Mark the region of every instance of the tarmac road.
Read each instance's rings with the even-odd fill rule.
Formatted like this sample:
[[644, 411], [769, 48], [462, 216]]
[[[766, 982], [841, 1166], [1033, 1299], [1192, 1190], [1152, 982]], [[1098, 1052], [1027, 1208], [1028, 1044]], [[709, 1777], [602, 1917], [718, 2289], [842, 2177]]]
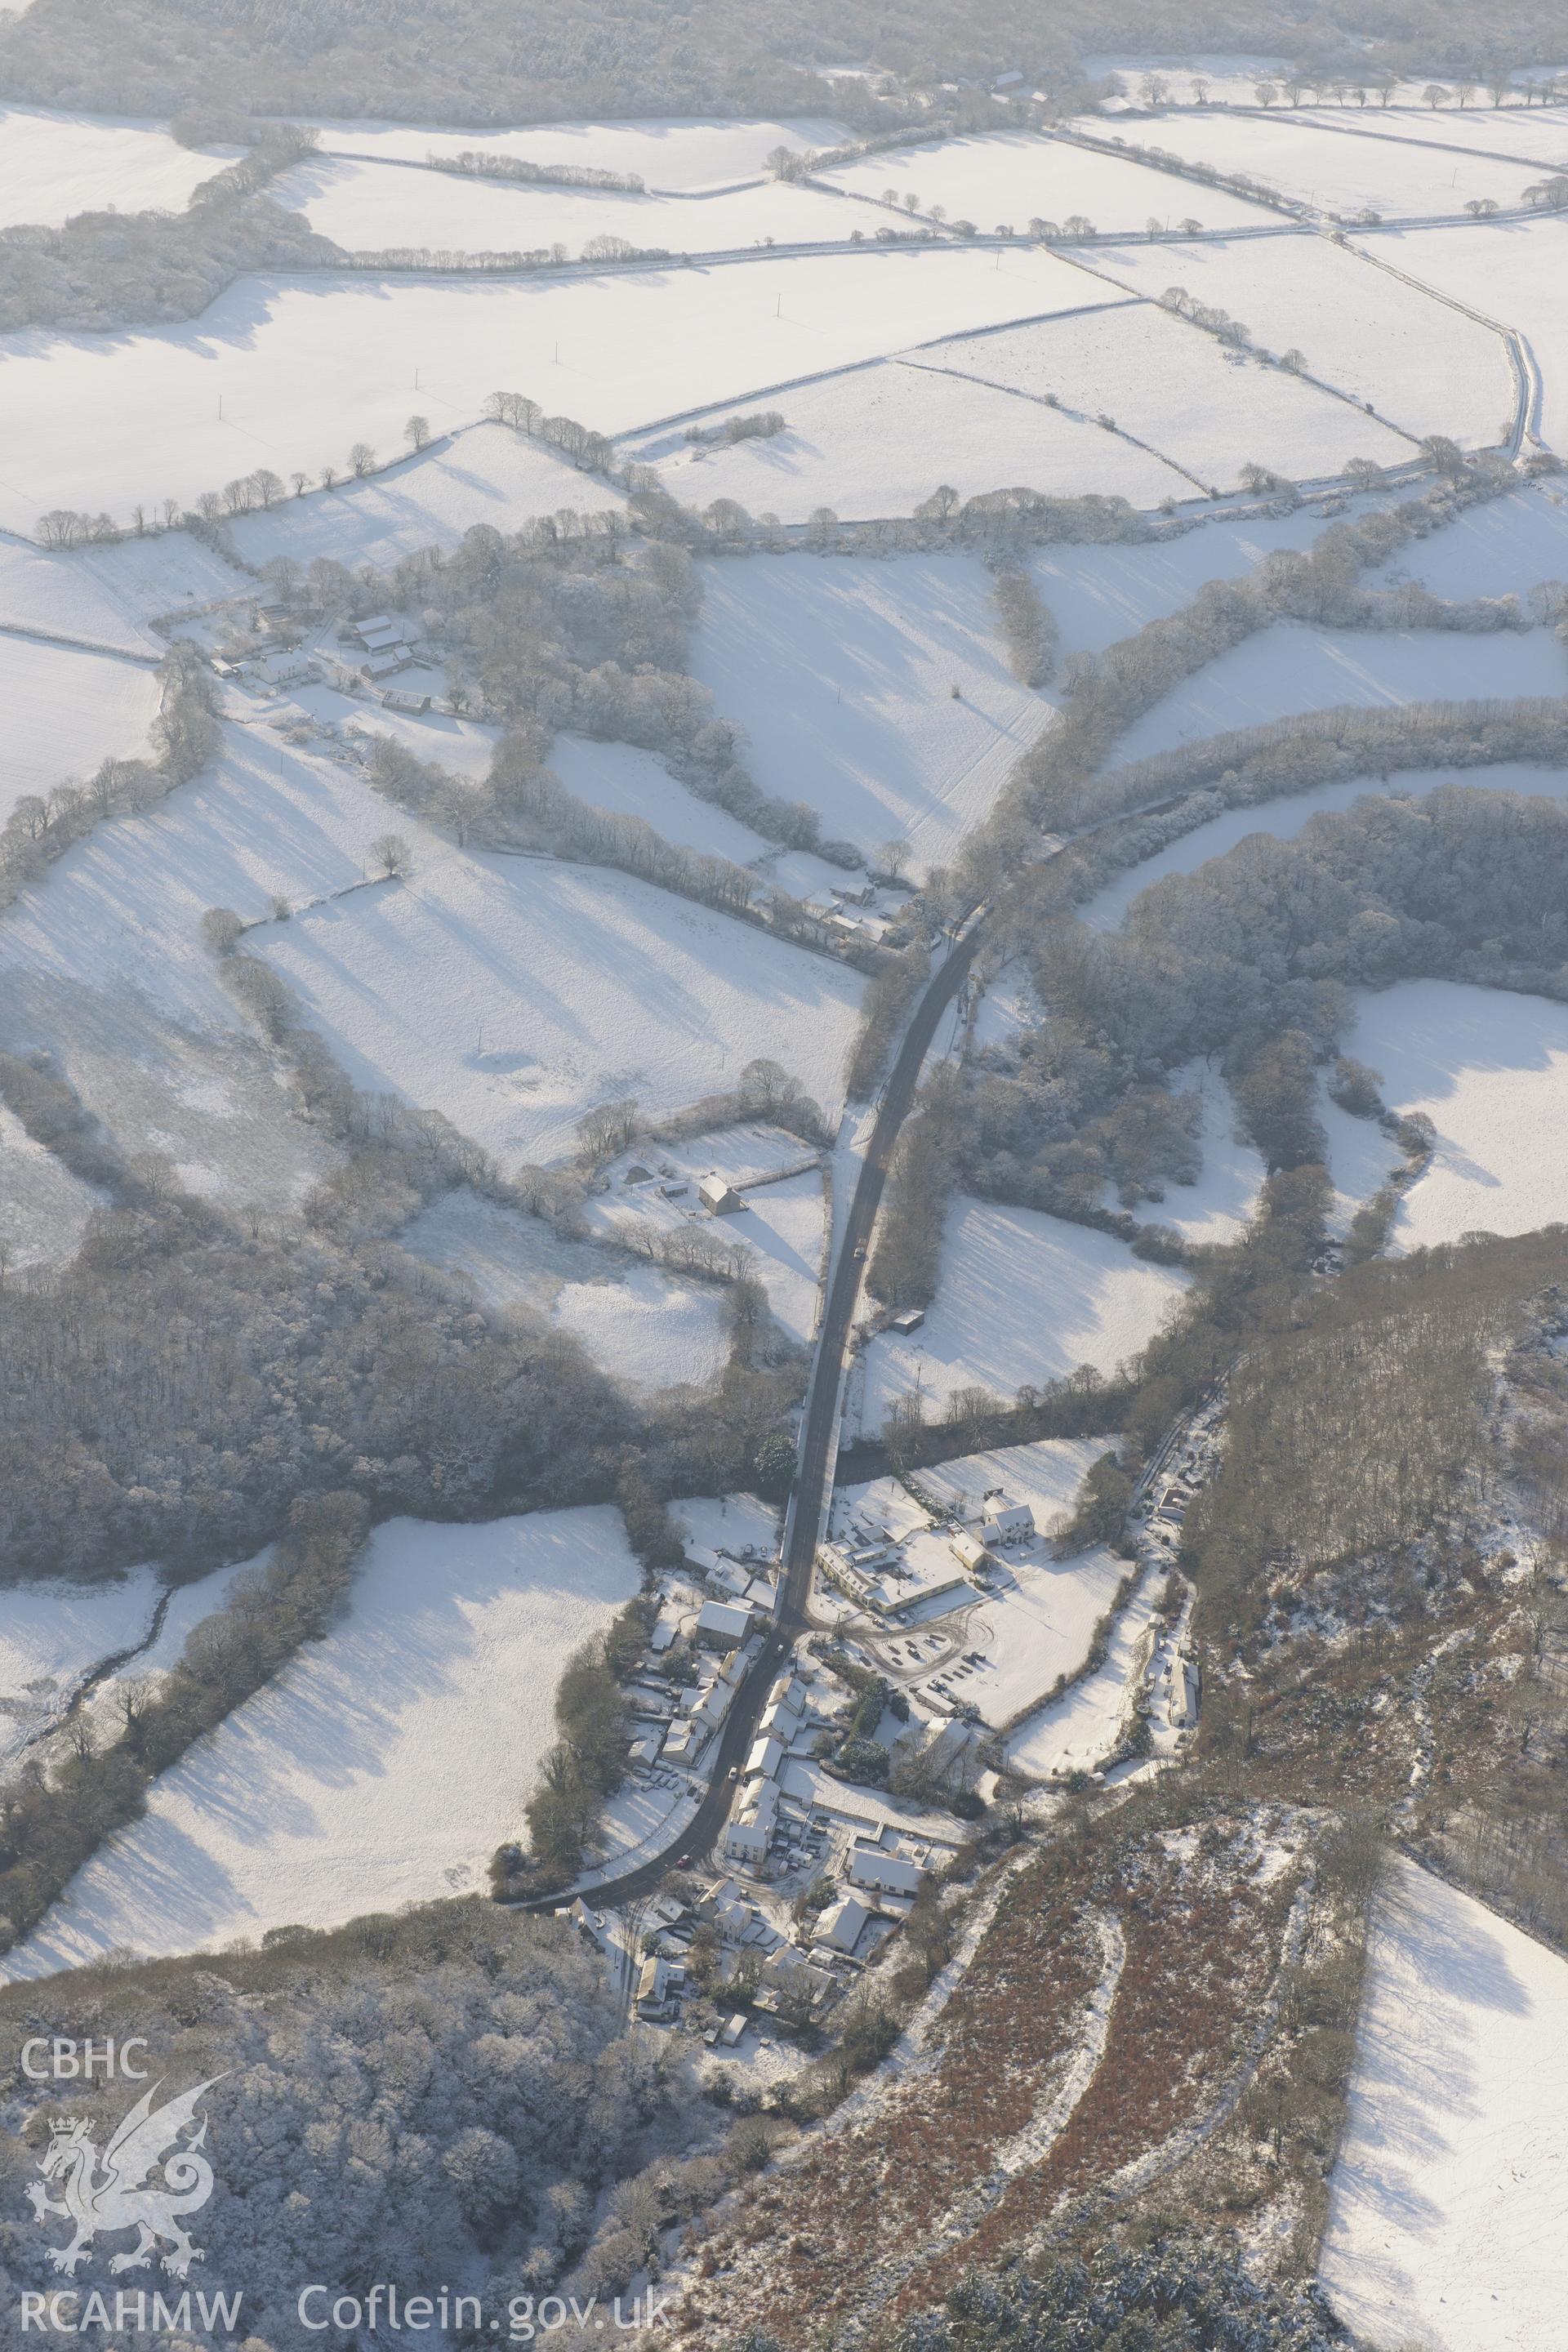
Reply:
[[[864, 1273], [865, 1257], [897, 1140], [914, 1099], [921, 1067], [942, 1014], [952, 1003], [984, 940], [985, 916], [978, 914], [930, 981], [906, 1033], [885, 1088], [850, 1209], [829, 1291], [807, 1398], [778, 1619], [725, 1721], [708, 1792], [682, 1833], [663, 1854], [584, 1892], [593, 1908], [622, 1906], [651, 1894], [672, 1865], [701, 1858], [716, 1843], [733, 1801], [732, 1769], [737, 1771], [750, 1753], [770, 1686], [806, 1624], [806, 1605], [823, 1513], [836, 1462], [839, 1399], [846, 1350]], [[531, 1899], [520, 1908], [556, 1908], [565, 1899], [559, 1894]]]

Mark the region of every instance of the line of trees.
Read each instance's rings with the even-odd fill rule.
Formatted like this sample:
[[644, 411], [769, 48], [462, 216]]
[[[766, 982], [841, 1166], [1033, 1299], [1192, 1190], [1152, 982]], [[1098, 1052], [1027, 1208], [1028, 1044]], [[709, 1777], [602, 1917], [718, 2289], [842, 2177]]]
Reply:
[[546, 164], [494, 150], [464, 150], [454, 155], [427, 151], [425, 160], [427, 168], [453, 173], [530, 184], [576, 187], [636, 194], [646, 193], [642, 175], [633, 173], [620, 173], [595, 166], [560, 163]]
[[322, 1633], [346, 1585], [367, 1525], [363, 1502], [352, 1493], [330, 1491], [298, 1496], [289, 1510], [287, 1530], [263, 1566], [236, 1582], [224, 1609], [195, 1628], [179, 1662], [155, 1689], [131, 1676], [117, 1685], [120, 1723], [111, 1738], [100, 1745], [90, 1716], [79, 1713], [68, 1727], [66, 1752], [49, 1774], [37, 1762], [0, 1787], [0, 1952], [27, 1935], [102, 1840], [143, 1812], [147, 1788], [197, 1740], [269, 1679], [303, 1642]]
[[182, 642], [174, 646], [159, 667], [163, 700], [151, 731], [152, 759], [106, 759], [88, 782], [61, 782], [46, 794], [22, 793], [0, 831], [0, 908], [10, 903], [74, 843], [106, 817], [147, 810], [196, 773], [216, 747], [218, 733], [211, 679], [196, 646]]

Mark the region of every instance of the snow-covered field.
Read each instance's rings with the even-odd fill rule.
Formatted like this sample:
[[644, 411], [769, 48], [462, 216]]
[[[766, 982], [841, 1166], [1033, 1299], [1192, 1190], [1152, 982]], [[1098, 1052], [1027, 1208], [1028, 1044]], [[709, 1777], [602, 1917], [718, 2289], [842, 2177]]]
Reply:
[[744, 1209], [725, 1217], [722, 1229], [728, 1238], [752, 1252], [755, 1273], [766, 1289], [772, 1313], [784, 1329], [804, 1345], [811, 1339], [816, 1329], [826, 1232], [826, 1214], [822, 1179], [815, 1171], [746, 1193]]
[[921, 215], [940, 205], [949, 223], [968, 218], [983, 234], [1005, 225], [1023, 234], [1033, 217], [1061, 223], [1075, 215], [1088, 217], [1102, 231], [1143, 230], [1152, 217], [1169, 226], [1194, 216], [1210, 229], [1261, 225], [1272, 217], [1265, 208], [1221, 190], [1190, 188], [1169, 175], [1125, 159], [1110, 157], [1031, 132], [1014, 131], [883, 151], [830, 169], [823, 181], [880, 205], [889, 188], [901, 206], [908, 193], [917, 194]]
[[1376, 1917], [1347, 2120], [1331, 2180], [1321, 2275], [1334, 2306], [1363, 2339], [1384, 2352], [1415, 2344], [1431, 2352], [1548, 2352], [1562, 2340], [1562, 2185], [1568, 2164], [1568, 1962], [1464, 1894], [1400, 1858]]
[[362, 439], [384, 458], [403, 447], [404, 425], [415, 401], [437, 432], [474, 420], [495, 388], [516, 390], [601, 431], [623, 434], [667, 416], [755, 394], [943, 334], [1075, 306], [1084, 299], [1082, 275], [1042, 251], [986, 252], [942, 246], [569, 276], [385, 279], [359, 273], [239, 278], [195, 320], [114, 335], [0, 336], [7, 388], [7, 455], [0, 525], [32, 530], [41, 510], [62, 505], [128, 517], [132, 501], [193, 500], [257, 465], [314, 475]]
[[86, 639], [94, 646], [140, 654], [157, 654], [163, 650], [158, 640], [89, 567], [97, 550], [67, 554], [46, 551], [25, 541], [0, 538], [0, 626]]
[[[1340, 474], [1353, 457], [1393, 467], [1409, 458], [1409, 445], [1386, 426], [1291, 373], [1228, 353], [1212, 335], [1147, 302], [952, 341], [922, 354], [921, 362], [1042, 399], [1049, 394], [1090, 420], [1109, 414], [1116, 425], [1210, 488], [1239, 488], [1241, 467], [1256, 461], [1289, 478], [1305, 480]], [[1178, 275], [1183, 262], [1175, 256], [1170, 268]]]
[[[597, 513], [622, 506], [620, 495], [597, 477], [582, 471], [547, 445], [497, 424], [482, 423], [447, 437], [382, 473], [238, 518], [231, 527], [236, 545], [246, 561], [259, 567], [281, 554], [303, 564], [325, 555], [356, 569], [366, 563], [382, 570], [428, 547], [453, 548], [475, 524], [514, 532], [532, 517], [566, 509]], [[388, 437], [384, 457], [401, 443], [401, 433]]]
[[768, 155], [781, 145], [798, 154], [830, 148], [852, 136], [842, 124], [826, 118], [724, 121], [685, 118], [651, 118], [631, 121], [556, 123], [510, 130], [488, 127], [454, 130], [339, 121], [321, 124], [319, 142], [323, 152], [424, 163], [431, 153], [449, 158], [475, 151], [524, 160], [546, 168], [577, 166], [641, 177], [648, 188], [699, 190], [760, 177]]
[[617, 1512], [598, 1506], [458, 1527], [398, 1519], [379, 1528], [357, 1572], [345, 1617], [154, 1784], [143, 1819], [100, 1847], [29, 1939], [0, 1965], [8, 1980], [39, 1976], [126, 1948], [154, 1956], [211, 1948], [293, 1923], [329, 1927], [354, 1916], [479, 1887], [495, 1845], [516, 1832], [539, 1760], [552, 1736], [552, 1696], [565, 1659], [638, 1590], [639, 1575]]
[[[1388, 217], [1417, 217], [1462, 213], [1467, 201], [1489, 198], [1503, 209], [1521, 203], [1525, 186], [1542, 175], [1527, 167], [1457, 151], [1450, 154], [1386, 138], [1372, 139], [1278, 114], [1237, 114], [1217, 110], [1189, 118], [1166, 117], [1136, 136], [1192, 162], [1252, 176], [1284, 195], [1308, 203], [1322, 213], [1347, 214], [1371, 208]], [[1207, 191], [1194, 189], [1194, 201], [1201, 206]]]
[[[1512, 377], [1500, 337], [1320, 235], [1187, 245], [1179, 250], [1128, 244], [1095, 251], [1092, 264], [1111, 280], [1157, 299], [1166, 289], [1178, 284], [1201, 304], [1223, 309], [1249, 327], [1255, 344], [1279, 356], [1294, 347], [1302, 351], [1310, 371], [1332, 387], [1373, 405], [1380, 415], [1413, 436], [1442, 432], [1467, 446], [1496, 444], [1513, 406]], [[1426, 237], [1469, 238], [1489, 255], [1493, 235], [1455, 230], [1379, 236], [1367, 249], [1420, 278]], [[1495, 301], [1477, 305], [1489, 318], [1500, 315]], [[1542, 254], [1536, 266], [1550, 269], [1550, 257]]]
[[1096, 929], [1110, 929], [1120, 925], [1135, 898], [1169, 875], [1191, 873], [1250, 835], [1263, 834], [1283, 840], [1292, 839], [1315, 814], [1342, 813], [1361, 799], [1388, 792], [1420, 797], [1443, 783], [1519, 792], [1531, 796], [1561, 798], [1568, 792], [1568, 772], [1521, 764], [1464, 769], [1432, 769], [1401, 772], [1384, 785], [1369, 778], [1319, 787], [1307, 793], [1226, 811], [1118, 877], [1079, 908], [1080, 918]]
[[[1568, 450], [1568, 310], [1560, 293], [1568, 266], [1568, 221], [1558, 215], [1498, 225], [1484, 231], [1442, 228], [1379, 237], [1374, 247], [1381, 257], [1463, 304], [1521, 332], [1542, 379], [1539, 417], [1531, 425], [1559, 455]], [[1455, 329], [1462, 331], [1465, 322], [1449, 311]]]
[[1471, 1229], [1511, 1235], [1568, 1220], [1568, 1166], [1562, 1142], [1568, 1127], [1568, 1007], [1542, 999], [1440, 981], [1407, 982], [1364, 998], [1342, 1049], [1381, 1073], [1383, 1099], [1395, 1111], [1426, 1113], [1438, 1131], [1431, 1167], [1405, 1194], [1391, 1241], [1396, 1249], [1451, 1243]]
[[1058, 1513], [1070, 1511], [1086, 1472], [1110, 1447], [1111, 1440], [1094, 1437], [1040, 1441], [962, 1456], [920, 1471], [916, 1482], [922, 1496], [929, 1493], [958, 1517], [967, 1517], [993, 1488], [1003, 1487], [1010, 1502], [1027, 1504], [1034, 1515], [1037, 1529], [1044, 1534]]
[[768, 845], [762, 836], [721, 808], [700, 799], [678, 781], [654, 753], [626, 744], [562, 735], [551, 746], [548, 764], [564, 786], [589, 804], [616, 814], [642, 817], [669, 843], [745, 866], [767, 853]]
[[[259, 730], [229, 725], [218, 761], [146, 814], [98, 825], [0, 918], [0, 1045], [22, 1053], [42, 1045], [127, 1152], [165, 1152], [188, 1188], [229, 1202], [295, 1206], [338, 1158], [322, 1133], [291, 1118], [275, 1069], [221, 986], [199, 930], [204, 911], [226, 904], [247, 919], [264, 916], [275, 893], [295, 906], [360, 883], [371, 869], [369, 845], [386, 830], [387, 810], [358, 777]], [[427, 866], [447, 845], [399, 818]]]
[[88, 1585], [46, 1580], [0, 1586], [0, 1772], [11, 1769], [26, 1745], [58, 1717], [84, 1676], [100, 1662], [143, 1639], [152, 1622], [160, 1588], [153, 1569], [144, 1566], [119, 1578]]
[[155, 1638], [142, 1651], [98, 1684], [85, 1702], [84, 1711], [104, 1738], [117, 1737], [122, 1727], [119, 1703], [126, 1684], [138, 1684], [154, 1690], [178, 1664], [194, 1631], [226, 1607], [237, 1579], [265, 1567], [269, 1554], [265, 1550], [250, 1559], [222, 1566], [191, 1582], [170, 1589], [161, 1625]]
[[595, 236], [612, 236], [637, 247], [679, 255], [725, 251], [767, 244], [844, 242], [861, 222], [857, 209], [814, 189], [778, 180], [712, 195], [656, 194], [510, 183], [334, 157], [323, 157], [300, 164], [272, 185], [274, 200], [303, 214], [310, 227], [351, 253], [410, 247], [442, 253], [530, 253], [561, 245], [574, 260]]
[[[1168, 1181], [1163, 1201], [1142, 1200], [1130, 1210], [1137, 1223], [1173, 1226], [1189, 1244], [1205, 1247], [1235, 1241], [1257, 1206], [1266, 1171], [1256, 1147], [1237, 1137], [1237, 1109], [1225, 1080], [1214, 1066], [1197, 1061], [1171, 1072], [1170, 1083], [1173, 1092], [1198, 1092], [1202, 1102], [1201, 1140], [1204, 1166], [1195, 1184], [1189, 1186]], [[1105, 1206], [1118, 1205], [1109, 1191]]]
[[1223, 515], [1173, 536], [1149, 543], [1047, 546], [1030, 558], [1032, 574], [1058, 625], [1061, 652], [1098, 651], [1185, 605], [1209, 580], [1243, 577], [1273, 551], [1308, 549], [1327, 525], [1314, 508], [1304, 506], [1283, 517], [1257, 516], [1236, 521]]
[[[437, 709], [416, 714], [388, 709], [372, 696], [346, 694], [332, 687], [313, 682], [289, 688], [281, 707], [258, 697], [244, 707], [236, 695], [229, 707], [247, 710], [245, 722], [251, 730], [265, 730], [288, 711], [358, 738], [382, 737], [400, 743], [417, 758], [460, 776], [479, 781], [488, 774], [502, 729], [499, 723], [464, 719]], [[396, 675], [398, 688], [443, 696], [447, 683], [441, 670], [417, 664]], [[330, 737], [314, 747], [325, 752]]]
[[[694, 451], [678, 428], [637, 437], [624, 451], [627, 457], [658, 465], [666, 488], [685, 504], [703, 508], [718, 498], [734, 499], [752, 514], [801, 523], [823, 505], [846, 520], [907, 516], [942, 482], [967, 497], [1016, 486], [1065, 495], [1123, 496], [1142, 509], [1193, 495], [1193, 484], [1162, 459], [1111, 434], [1028, 399], [914, 360], [889, 361], [784, 390], [775, 396], [788, 428], [778, 436]], [[704, 422], [722, 422], [721, 409]]]
[[1109, 764], [1118, 766], [1224, 732], [1314, 710], [1339, 707], [1384, 708], [1432, 700], [1562, 696], [1568, 688], [1568, 653], [1549, 628], [1483, 634], [1435, 631], [1342, 631], [1282, 622], [1232, 648], [1178, 686], [1118, 739]]
[[[1436, 110], [1419, 105], [1417, 88], [1410, 85], [1402, 95], [1404, 101], [1386, 109], [1371, 106], [1353, 116], [1355, 129], [1394, 143], [1407, 142], [1511, 160], [1531, 169], [1538, 179], [1547, 171], [1568, 168], [1568, 127], [1560, 111], [1512, 105], [1500, 110], [1489, 105]], [[1293, 119], [1304, 126], [1344, 121], [1341, 109], [1303, 107]]]
[[[826, 1234], [826, 1205], [822, 1176], [809, 1147], [779, 1129], [743, 1127], [690, 1138], [682, 1143], [640, 1144], [605, 1171], [605, 1185], [584, 1205], [589, 1228], [637, 1248], [645, 1245], [649, 1230], [675, 1233], [696, 1218], [717, 1239], [750, 1252], [754, 1274], [765, 1286], [772, 1313], [784, 1329], [804, 1345], [815, 1332]], [[742, 1207], [710, 1222], [696, 1202], [695, 1184], [708, 1173], [721, 1174], [727, 1184], [742, 1190]], [[670, 1199], [647, 1173], [689, 1189]], [[780, 1169], [798, 1171], [774, 1178]]]
[[1404, 577], [1420, 581], [1437, 595], [1454, 599], [1515, 594], [1524, 596], [1540, 583], [1563, 580], [1568, 573], [1568, 494], [1550, 480], [1470, 508], [1447, 527], [1407, 547], [1396, 558], [1363, 574], [1363, 583], [1373, 588]]
[[89, 211], [183, 210], [196, 184], [218, 173], [242, 151], [233, 148], [184, 148], [162, 127], [128, 119], [112, 120], [8, 105], [0, 110], [0, 228], [21, 224], [58, 227], [74, 214]]
[[482, 1302], [494, 1308], [518, 1307], [548, 1318], [580, 1341], [604, 1371], [633, 1390], [658, 1390], [686, 1383], [708, 1385], [722, 1369], [728, 1346], [721, 1292], [589, 1244], [561, 1237], [542, 1221], [463, 1190], [454, 1190], [413, 1219], [398, 1236], [402, 1246], [434, 1264], [470, 1277]]
[[858, 974], [760, 930], [616, 873], [532, 857], [449, 852], [415, 862], [410, 880], [368, 887], [253, 932], [249, 943], [289, 981], [358, 1086], [444, 1111], [460, 1129], [507, 1161], [561, 1159], [575, 1150], [575, 1122], [598, 1104], [631, 1097], [650, 1115], [665, 1114], [733, 1082], [754, 1056], [777, 1059], [834, 1115], [863, 982]]
[[67, 782], [86, 782], [105, 758], [146, 753], [148, 731], [159, 708], [160, 686], [153, 671], [142, 664], [0, 635], [0, 709], [5, 711], [4, 737], [0, 743], [0, 824], [25, 795], [46, 797], [55, 786]]
[[0, 1104], [0, 1251], [5, 1252], [7, 1274], [17, 1274], [31, 1266], [57, 1266], [73, 1256], [91, 1211], [100, 1203], [95, 1192], [68, 1171], [56, 1155], [31, 1139], [9, 1108]]
[[1015, 681], [1003, 660], [988, 578], [981, 562], [970, 557], [825, 560], [803, 555], [729, 561], [710, 567], [691, 657], [694, 675], [713, 692], [718, 712], [747, 730], [749, 768], [764, 791], [809, 802], [820, 814], [825, 837], [847, 839], [869, 853], [894, 837], [910, 843], [914, 874], [950, 859], [963, 833], [986, 814], [1016, 760], [1053, 717], [1051, 702]]
[[867, 1349], [863, 1426], [868, 1434], [880, 1429], [893, 1399], [918, 1390], [935, 1419], [956, 1389], [977, 1384], [1010, 1403], [1020, 1385], [1042, 1386], [1086, 1363], [1106, 1373], [1145, 1346], [1186, 1286], [1182, 1274], [1136, 1259], [1116, 1238], [1035, 1212], [960, 1197], [947, 1213], [940, 1287], [921, 1328], [910, 1337], [883, 1332]]
[[[1135, 1684], [1152, 1638], [1151, 1630], [1156, 1578], [1147, 1574], [1116, 1621], [1104, 1662], [1058, 1698], [1027, 1717], [1006, 1744], [1007, 1764], [1023, 1773], [1038, 1777], [1098, 1768], [1113, 1747], [1131, 1707]], [[1109, 1577], [1108, 1601], [1127, 1565], [1104, 1552], [1092, 1551], [1079, 1556], [1071, 1565], [1082, 1575], [1093, 1574], [1096, 1565]]]

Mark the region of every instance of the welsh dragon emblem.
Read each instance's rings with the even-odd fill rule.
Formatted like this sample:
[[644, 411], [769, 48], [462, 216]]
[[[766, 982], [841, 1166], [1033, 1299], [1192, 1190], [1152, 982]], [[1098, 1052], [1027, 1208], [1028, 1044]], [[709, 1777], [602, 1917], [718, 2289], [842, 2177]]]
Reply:
[[[219, 2077], [213, 2077], [154, 2109], [157, 2084], [145, 2092], [117, 2126], [100, 2155], [93, 2133], [93, 2119], [87, 2116], [52, 2124], [49, 2144], [37, 2163], [45, 2181], [60, 2183], [61, 2195], [52, 2199], [37, 2181], [26, 2192], [38, 2221], [57, 2215], [71, 2221], [75, 2233], [68, 2244], [47, 2250], [54, 2269], [72, 2275], [86, 2258], [96, 2236], [136, 2230], [136, 2244], [110, 2260], [111, 2273], [143, 2269], [165, 2242], [172, 2250], [160, 2256], [163, 2269], [177, 2277], [186, 2276], [191, 2263], [205, 2259], [182, 2225], [180, 2217], [201, 2210], [212, 2193], [215, 2175], [202, 2149], [206, 2137], [206, 2117], [193, 2130], [198, 2101]], [[161, 2168], [163, 2183], [153, 2186], [150, 2176]]]

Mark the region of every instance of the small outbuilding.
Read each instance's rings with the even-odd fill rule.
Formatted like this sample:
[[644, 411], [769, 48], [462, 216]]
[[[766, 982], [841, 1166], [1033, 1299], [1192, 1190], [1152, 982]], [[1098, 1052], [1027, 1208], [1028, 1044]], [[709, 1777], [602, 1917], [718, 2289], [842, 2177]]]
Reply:
[[847, 1956], [852, 1955], [871, 1916], [870, 1909], [855, 1895], [847, 1893], [819, 1916], [813, 1940]]

